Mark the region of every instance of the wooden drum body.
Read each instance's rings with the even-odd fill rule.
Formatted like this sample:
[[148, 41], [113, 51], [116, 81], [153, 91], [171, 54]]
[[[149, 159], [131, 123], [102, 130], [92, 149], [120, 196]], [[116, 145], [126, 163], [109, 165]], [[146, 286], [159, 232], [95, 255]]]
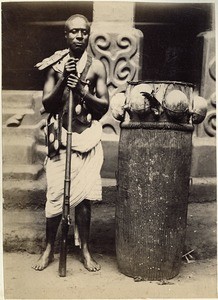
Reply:
[[118, 198], [116, 204], [116, 251], [119, 270], [126, 275], [132, 277], [139, 276], [146, 280], [159, 280], [172, 278], [179, 273], [185, 241], [190, 175], [193, 125], [189, 124], [177, 124], [170, 122], [136, 122], [131, 120], [121, 123], [121, 132], [119, 148], [118, 171]]

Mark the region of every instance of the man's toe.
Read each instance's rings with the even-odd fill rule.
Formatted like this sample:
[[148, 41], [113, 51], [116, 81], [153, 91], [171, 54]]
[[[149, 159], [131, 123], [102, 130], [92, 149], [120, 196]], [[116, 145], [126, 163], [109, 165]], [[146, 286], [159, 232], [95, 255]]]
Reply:
[[37, 265], [33, 265], [32, 268], [35, 270], [37, 270]]

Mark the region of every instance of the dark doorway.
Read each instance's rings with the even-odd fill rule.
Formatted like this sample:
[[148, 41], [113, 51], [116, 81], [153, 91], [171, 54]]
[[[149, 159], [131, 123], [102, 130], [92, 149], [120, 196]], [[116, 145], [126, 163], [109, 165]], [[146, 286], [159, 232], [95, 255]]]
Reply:
[[174, 80], [198, 83], [202, 60], [202, 46], [198, 43], [197, 35], [203, 31], [211, 30], [214, 11], [215, 11], [214, 4], [200, 3], [136, 3], [135, 18], [135, 26], [142, 31], [144, 35], [143, 50], [143, 55], [142, 78], [145, 80]]

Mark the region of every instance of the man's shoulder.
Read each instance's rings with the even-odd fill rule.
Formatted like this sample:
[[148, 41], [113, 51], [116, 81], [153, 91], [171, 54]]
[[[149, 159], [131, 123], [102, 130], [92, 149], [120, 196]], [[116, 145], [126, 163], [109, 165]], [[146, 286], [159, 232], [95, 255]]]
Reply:
[[104, 71], [105, 71], [105, 67], [103, 63], [100, 59], [93, 57], [92, 58], [92, 66], [93, 68], [96, 72], [97, 73]]
[[92, 63], [96, 65], [102, 65], [103, 64], [100, 59], [99, 59], [95, 57], [91, 56], [92, 59]]
[[58, 63], [58, 64], [68, 55], [69, 51], [69, 49], [63, 49], [65, 50], [61, 50], [57, 51], [52, 55], [51, 56], [44, 59], [40, 62], [35, 65], [36, 68], [38, 68], [38, 70], [43, 70], [51, 66], [53, 66]]

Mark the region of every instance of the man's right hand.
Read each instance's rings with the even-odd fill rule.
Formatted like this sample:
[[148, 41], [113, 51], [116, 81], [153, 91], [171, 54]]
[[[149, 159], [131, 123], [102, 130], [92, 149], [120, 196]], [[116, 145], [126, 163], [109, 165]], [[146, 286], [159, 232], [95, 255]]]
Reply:
[[73, 58], [69, 58], [67, 62], [65, 63], [63, 75], [64, 77], [68, 77], [70, 74], [74, 74], [76, 75], [77, 73], [76, 64], [78, 60], [78, 59]]

